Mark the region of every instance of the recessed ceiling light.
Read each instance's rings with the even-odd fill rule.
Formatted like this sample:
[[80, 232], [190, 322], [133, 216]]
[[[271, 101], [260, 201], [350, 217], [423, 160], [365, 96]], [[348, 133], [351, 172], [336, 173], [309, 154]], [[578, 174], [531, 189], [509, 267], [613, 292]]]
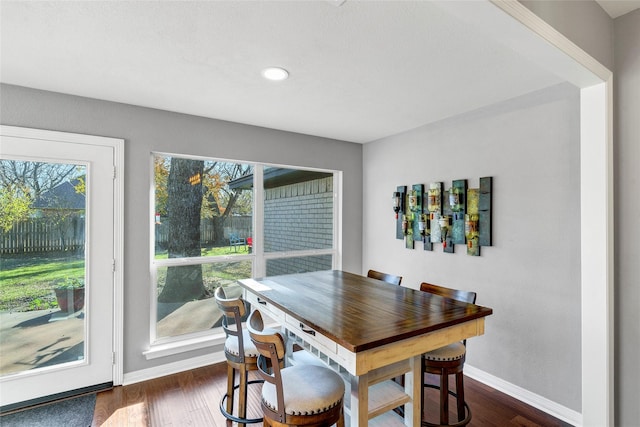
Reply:
[[288, 71], [282, 68], [278, 67], [269, 67], [262, 70], [263, 77], [269, 80], [276, 81], [281, 81], [287, 79], [289, 75]]

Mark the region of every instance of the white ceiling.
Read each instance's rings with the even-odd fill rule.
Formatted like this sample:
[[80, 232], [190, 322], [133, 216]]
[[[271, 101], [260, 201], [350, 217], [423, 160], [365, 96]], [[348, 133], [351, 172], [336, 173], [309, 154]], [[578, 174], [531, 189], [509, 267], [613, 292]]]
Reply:
[[[1, 1], [0, 6], [1, 56], [0, 78], [1, 82], [143, 106], [355, 142], [367, 142], [559, 83], [562, 79], [533, 65], [521, 56], [447, 14], [435, 1], [346, 1], [340, 6], [339, 0], [293, 1], [128, 2], [96, 1], [64, 2]], [[266, 81], [260, 75], [261, 68], [274, 65], [283, 66], [291, 72], [289, 80], [277, 83]]]
[[640, 8], [640, 0], [596, 0], [600, 5], [612, 18], [616, 18], [632, 11], [636, 9]]

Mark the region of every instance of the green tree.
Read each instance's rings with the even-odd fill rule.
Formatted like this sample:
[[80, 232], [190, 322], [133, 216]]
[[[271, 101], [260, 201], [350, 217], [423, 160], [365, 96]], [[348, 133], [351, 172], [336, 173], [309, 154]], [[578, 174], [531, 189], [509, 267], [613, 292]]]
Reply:
[[207, 166], [204, 183], [206, 190], [203, 200], [203, 205], [204, 217], [211, 219], [213, 226], [216, 246], [222, 246], [227, 243], [224, 236], [224, 224], [227, 217], [234, 213], [252, 214], [252, 192], [236, 188], [231, 189], [228, 184], [232, 181], [253, 172], [251, 165], [221, 162], [214, 162]]
[[0, 228], [6, 232], [10, 230], [15, 222], [24, 220], [28, 218], [31, 211], [31, 199], [28, 191], [17, 184], [3, 184], [0, 188]]
[[168, 188], [168, 180], [171, 158], [159, 155], [154, 155], [154, 170], [155, 192], [155, 213], [163, 216], [167, 216]]
[[77, 183], [74, 187], [76, 193], [85, 195], [86, 193], [86, 175], [84, 175], [77, 178]]
[[[51, 191], [60, 185], [71, 180], [85, 168], [72, 164], [24, 161], [0, 159], [0, 188], [4, 189], [2, 197], [2, 228], [6, 230], [12, 228], [5, 223], [27, 219], [31, 211], [30, 207], [32, 203], [44, 194]], [[58, 209], [46, 215], [48, 221], [52, 223], [60, 235], [61, 243], [65, 247], [65, 240], [64, 236], [66, 221], [74, 211]], [[79, 187], [76, 187], [76, 192], [84, 192], [84, 179], [81, 179]], [[52, 207], [56, 207], [56, 200], [50, 198], [49, 203]], [[29, 201], [29, 208], [25, 211], [26, 200]]]

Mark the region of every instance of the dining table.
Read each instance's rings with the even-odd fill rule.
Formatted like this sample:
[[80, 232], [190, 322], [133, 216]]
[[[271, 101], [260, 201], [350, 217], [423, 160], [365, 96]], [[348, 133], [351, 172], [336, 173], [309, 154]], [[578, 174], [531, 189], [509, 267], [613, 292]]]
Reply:
[[[294, 347], [342, 375], [346, 387], [344, 403], [346, 423], [351, 426], [421, 426], [422, 400], [422, 385], [421, 354], [459, 341], [484, 334], [485, 317], [492, 314], [492, 309], [439, 296], [404, 286], [398, 286], [357, 274], [339, 270], [327, 270], [240, 280], [245, 299], [251, 304], [252, 310], [257, 309], [281, 325], [286, 334], [289, 354], [294, 354]], [[404, 375], [404, 386], [392, 379]], [[397, 408], [404, 406], [404, 417], [400, 416]]]

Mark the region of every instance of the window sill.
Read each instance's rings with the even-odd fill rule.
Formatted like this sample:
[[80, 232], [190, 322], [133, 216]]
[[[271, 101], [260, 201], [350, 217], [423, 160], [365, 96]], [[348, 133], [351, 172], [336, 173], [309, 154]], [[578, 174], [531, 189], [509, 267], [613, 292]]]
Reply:
[[150, 360], [173, 355], [224, 344], [225, 340], [224, 334], [217, 334], [212, 336], [203, 336], [167, 343], [152, 345], [149, 350], [143, 352], [143, 354], [147, 360]]

